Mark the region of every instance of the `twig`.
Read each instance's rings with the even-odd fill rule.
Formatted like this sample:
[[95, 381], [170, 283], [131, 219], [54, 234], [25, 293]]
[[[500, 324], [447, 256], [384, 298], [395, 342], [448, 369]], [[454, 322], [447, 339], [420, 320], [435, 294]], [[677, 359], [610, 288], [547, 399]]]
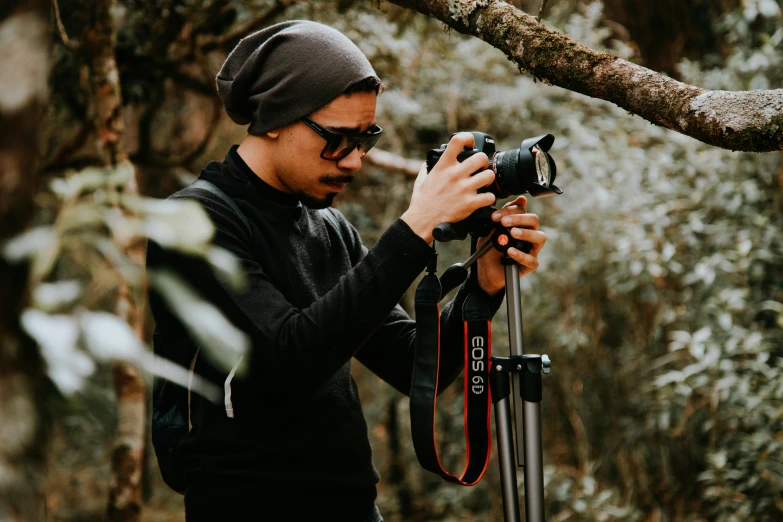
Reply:
[[422, 164], [421, 161], [414, 160], [389, 152], [377, 149], [373, 149], [368, 152], [364, 158], [372, 165], [379, 167], [388, 171], [399, 171], [409, 176], [413, 177], [417, 176]]
[[68, 36], [61, 18], [59, 7], [58, 0], [53, 0], [54, 7], [57, 26], [62, 39], [63, 43], [67, 49], [71, 50], [75, 50], [78, 48], [78, 44], [70, 40]]
[[543, 11], [544, 10], [547, 3], [547, 0], [542, 0], [542, 3], [539, 10], [537, 18], [537, 21], [540, 22], [541, 20], [542, 15]]
[[218, 37], [214, 37], [204, 42], [200, 47], [201, 52], [206, 53], [220, 47], [230, 50], [243, 38], [256, 31], [266, 27], [273, 18], [282, 13], [289, 7], [299, 2], [299, 0], [277, 0], [273, 6], [260, 16], [251, 20], [244, 24], [236, 27], [224, 34]]

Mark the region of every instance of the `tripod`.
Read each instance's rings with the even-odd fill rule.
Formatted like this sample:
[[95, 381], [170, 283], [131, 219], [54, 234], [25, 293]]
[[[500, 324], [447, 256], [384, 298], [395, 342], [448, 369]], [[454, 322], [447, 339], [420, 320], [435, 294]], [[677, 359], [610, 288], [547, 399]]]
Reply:
[[[505, 522], [520, 522], [518, 490], [514, 457], [514, 431], [516, 431], [516, 459], [519, 466], [524, 467], [525, 513], [527, 522], [544, 522], [544, 495], [541, 421], [542, 373], [549, 373], [551, 364], [547, 355], [525, 355], [524, 350], [519, 273], [519, 265], [506, 255], [500, 259], [505, 268], [506, 297], [509, 333], [510, 357], [491, 357], [490, 386], [494, 407]], [[498, 236], [503, 233], [502, 229], [495, 233], [492, 241], [488, 241], [459, 267], [465, 270], [485, 253], [498, 244]], [[512, 403], [516, 422], [512, 424]]]

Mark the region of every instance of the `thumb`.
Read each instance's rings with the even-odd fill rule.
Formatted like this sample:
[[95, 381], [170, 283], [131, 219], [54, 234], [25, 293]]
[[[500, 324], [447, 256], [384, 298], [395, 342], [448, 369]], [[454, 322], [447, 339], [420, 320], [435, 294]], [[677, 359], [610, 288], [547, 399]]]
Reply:
[[426, 162], [423, 162], [416, 179], [414, 183], [414, 188], [419, 188], [426, 178], [427, 174], [427, 166]]
[[519, 196], [513, 201], [509, 202], [503, 206], [506, 207], [511, 207], [509, 206], [515, 205], [521, 208], [522, 209], [522, 213], [526, 213], [527, 198], [524, 196]]

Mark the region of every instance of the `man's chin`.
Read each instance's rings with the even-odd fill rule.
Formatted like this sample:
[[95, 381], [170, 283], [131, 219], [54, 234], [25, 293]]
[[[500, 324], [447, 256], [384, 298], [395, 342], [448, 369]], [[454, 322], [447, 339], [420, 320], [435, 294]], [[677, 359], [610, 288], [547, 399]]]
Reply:
[[338, 193], [331, 193], [323, 197], [317, 197], [307, 194], [299, 194], [298, 196], [302, 204], [307, 207], [313, 209], [319, 209], [331, 207], [335, 198]]

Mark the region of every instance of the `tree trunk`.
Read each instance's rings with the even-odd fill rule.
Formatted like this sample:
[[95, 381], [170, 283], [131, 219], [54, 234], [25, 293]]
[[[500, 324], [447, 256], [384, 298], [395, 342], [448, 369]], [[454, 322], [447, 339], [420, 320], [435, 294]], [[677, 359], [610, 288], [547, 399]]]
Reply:
[[[46, 517], [44, 489], [45, 455], [51, 430], [49, 414], [44, 406], [48, 389], [43, 362], [34, 341], [25, 334], [19, 323], [20, 313], [29, 301], [27, 282], [28, 266], [19, 264], [11, 265], [0, 254], [0, 520], [44, 521]], [[43, 0], [28, 0], [24, 2], [12, 1], [0, 8], [0, 89], [0, 253], [4, 241], [23, 231], [29, 224], [33, 214], [33, 197], [36, 187], [36, 168], [38, 129], [43, 107], [48, 98], [49, 38], [47, 24], [49, 3]]]
[[646, 67], [653, 70], [665, 72], [675, 78], [679, 78], [677, 64], [684, 58], [698, 60], [707, 54], [715, 52], [722, 54], [726, 51], [714, 31], [714, 23], [719, 16], [739, 5], [742, 0], [693, 0], [685, 2], [681, 0], [657, 0], [653, 2], [640, 2], [636, 0], [604, 0], [604, 16], [607, 21], [615, 22], [627, 30], [629, 39], [635, 43]]
[[[138, 369], [129, 363], [117, 362], [113, 370], [118, 419], [111, 464], [112, 478], [107, 513], [108, 521], [127, 522], [139, 520], [142, 506], [141, 481], [143, 475], [146, 420], [146, 403], [144, 391], [144, 382]], [[97, 149], [104, 166], [113, 167], [128, 161], [123, 139], [124, 128], [119, 74], [115, 56], [117, 29], [113, 15], [117, 9], [116, 0], [99, 0], [94, 4], [95, 14], [95, 26], [87, 35], [86, 48], [91, 76], [91, 88], [95, 110], [94, 128], [96, 129]], [[125, 281], [118, 290], [117, 315], [127, 322], [140, 338], [144, 338], [143, 294]], [[143, 245], [137, 243], [126, 247], [126, 252], [135, 264], [144, 265]], [[135, 175], [124, 189], [125, 193], [138, 194]]]

